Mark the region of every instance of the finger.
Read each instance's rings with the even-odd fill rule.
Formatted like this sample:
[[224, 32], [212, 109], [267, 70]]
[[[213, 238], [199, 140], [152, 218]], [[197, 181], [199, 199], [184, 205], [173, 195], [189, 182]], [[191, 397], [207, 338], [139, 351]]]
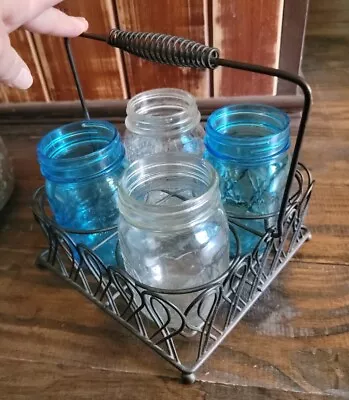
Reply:
[[77, 36], [88, 29], [88, 23], [85, 18], [79, 17], [71, 17], [57, 9], [51, 8], [46, 10], [36, 18], [29, 22], [24, 25], [25, 28], [33, 32], [44, 34], [49, 34], [57, 36], [63, 36], [72, 37]]
[[21, 89], [27, 89], [33, 84], [33, 79], [29, 69], [26, 64], [10, 44], [9, 40], [5, 39], [7, 40], [2, 39], [2, 45], [0, 51], [0, 81], [10, 86], [15, 87]]
[[61, 2], [63, 0], [1, 0], [2, 20], [5, 25], [7, 32], [11, 32], [21, 26], [25, 23], [34, 19], [45, 11], [45, 10], [54, 6]]

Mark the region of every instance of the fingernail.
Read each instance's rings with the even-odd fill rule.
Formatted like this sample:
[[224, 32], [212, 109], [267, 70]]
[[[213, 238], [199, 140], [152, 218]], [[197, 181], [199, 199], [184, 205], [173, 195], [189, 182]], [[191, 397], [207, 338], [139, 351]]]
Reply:
[[22, 68], [18, 76], [11, 82], [10, 86], [25, 90], [29, 88], [30, 88], [33, 83], [33, 78], [30, 72], [27, 68]]
[[88, 28], [89, 24], [87, 20], [83, 17], [74, 17], [84, 26], [84, 30], [85, 32]]

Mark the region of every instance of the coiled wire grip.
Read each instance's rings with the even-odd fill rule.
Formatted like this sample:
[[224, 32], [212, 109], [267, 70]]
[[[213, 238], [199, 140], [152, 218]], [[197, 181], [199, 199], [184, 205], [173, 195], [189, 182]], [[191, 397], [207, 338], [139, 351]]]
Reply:
[[115, 29], [110, 32], [107, 43], [122, 50], [147, 60], [159, 63], [183, 67], [200, 68], [204, 69], [206, 68], [213, 69], [217, 67], [216, 61], [219, 57], [219, 53], [218, 49], [209, 47], [191, 40], [185, 39], [180, 37], [156, 33], [128, 32]]

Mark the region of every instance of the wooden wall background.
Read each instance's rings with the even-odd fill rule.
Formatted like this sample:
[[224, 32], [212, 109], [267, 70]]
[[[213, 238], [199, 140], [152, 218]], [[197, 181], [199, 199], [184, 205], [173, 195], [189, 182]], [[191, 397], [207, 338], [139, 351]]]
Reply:
[[[60, 8], [72, 15], [82, 15], [89, 20], [91, 32], [104, 33], [115, 27], [127, 30], [162, 32], [190, 38], [220, 48], [224, 57], [278, 67], [280, 60], [280, 47], [283, 25], [283, 17], [286, 1], [306, 4], [307, 0], [98, 0], [68, 0], [61, 3]], [[141, 91], [158, 87], [178, 87], [189, 91], [199, 98], [244, 95], [271, 95], [276, 93], [276, 82], [273, 78], [220, 69], [213, 72], [191, 70], [153, 64], [121, 52], [101, 43], [78, 38], [71, 41], [86, 98], [91, 100], [102, 99], [126, 99]], [[29, 91], [21, 91], [1, 86], [0, 91], [0, 99], [1, 103], [24, 102], [50, 102], [75, 100], [77, 97], [65, 53], [62, 39], [48, 36], [33, 35], [24, 31], [18, 31], [10, 35], [13, 45], [29, 65], [34, 75], [34, 85]]]

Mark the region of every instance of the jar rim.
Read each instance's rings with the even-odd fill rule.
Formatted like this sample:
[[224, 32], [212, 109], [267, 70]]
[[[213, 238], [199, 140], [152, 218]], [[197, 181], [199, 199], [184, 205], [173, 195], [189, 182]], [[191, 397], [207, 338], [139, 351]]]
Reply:
[[[206, 127], [205, 145], [208, 151], [219, 158], [238, 163], [249, 165], [256, 165], [264, 163], [277, 158], [288, 150], [290, 146], [290, 118], [284, 111], [272, 106], [260, 104], [240, 104], [223, 107], [215, 111], [209, 116]], [[263, 135], [255, 135], [237, 136], [242, 133], [239, 130], [250, 126], [252, 131], [254, 126], [263, 129]], [[227, 129], [234, 130], [227, 133]]]
[[[231, 105], [220, 108], [214, 111], [209, 117], [207, 121], [207, 127], [218, 135], [223, 136], [228, 140], [253, 145], [257, 142], [258, 143], [263, 143], [267, 141], [272, 137], [279, 135], [288, 130], [290, 123], [290, 118], [287, 113], [280, 109], [272, 106], [256, 103], [250, 103], [244, 104]], [[279, 132], [275, 133], [271, 133], [268, 135], [257, 137], [253, 137], [254, 143], [249, 143], [250, 139], [249, 137], [239, 137], [229, 136], [217, 130], [217, 126], [214, 125], [215, 120], [217, 120], [224, 115], [227, 116], [246, 113], [252, 113], [256, 115], [261, 115], [265, 113], [265, 112], [272, 113], [280, 119], [282, 123], [282, 125]]]
[[[89, 120], [84, 120], [73, 122], [68, 124], [62, 125], [50, 131], [39, 141], [37, 149], [40, 160], [40, 162], [51, 161], [56, 160], [63, 163], [71, 163], [75, 161], [82, 161], [87, 160], [92, 157], [101, 152], [108, 151], [113, 147], [113, 142], [119, 137], [119, 133], [114, 125], [107, 121], [103, 121], [91, 119]], [[88, 128], [88, 124], [95, 128], [101, 126], [108, 129], [112, 134], [112, 136], [108, 142], [108, 144], [101, 149], [96, 150], [89, 153], [85, 155], [76, 157], [61, 158], [57, 158], [47, 155], [48, 151], [49, 150], [45, 150], [45, 147], [61, 140], [63, 131], [66, 130], [72, 133], [77, 129], [82, 128]]]
[[[37, 149], [37, 154], [42, 174], [45, 178], [56, 182], [81, 181], [95, 177], [121, 164], [125, 155], [125, 150], [120, 140], [119, 134], [115, 126], [106, 121], [94, 120], [83, 120], [60, 126], [47, 133], [39, 142]], [[100, 137], [99, 146], [102, 140], [106, 142], [97, 148], [80, 155], [67, 155], [64, 151], [69, 151], [74, 145], [85, 144], [92, 144], [97, 142]]]
[[[201, 115], [198, 109], [195, 97], [190, 93], [184, 90], [175, 88], [157, 88], [139, 93], [131, 98], [127, 103], [125, 125], [133, 133], [146, 136], [155, 136], [160, 133], [166, 136], [173, 136], [177, 134], [194, 128], [200, 121]], [[168, 100], [168, 104], [160, 104], [156, 108], [174, 106], [180, 107], [175, 101], [183, 101], [182, 109], [162, 115], [147, 114], [146, 112], [155, 108], [154, 104], [146, 106], [146, 103], [150, 101], [161, 101], [165, 97], [173, 101]], [[142, 112], [139, 111], [142, 109], [142, 103], [144, 103]]]
[[[219, 179], [217, 173], [209, 162], [193, 154], [179, 153], [157, 153], [135, 161], [126, 169], [119, 183], [119, 209], [121, 214], [127, 219], [129, 214], [133, 214], [139, 217], [145, 217], [147, 221], [145, 228], [153, 230], [158, 230], [160, 225], [159, 218], [164, 221], [171, 218], [171, 224], [165, 228], [169, 230], [183, 229], [183, 225], [187, 226], [188, 223], [197, 223], [197, 218], [202, 219], [204, 207], [217, 195], [220, 201], [220, 196], [218, 191]], [[165, 165], [175, 167], [181, 166], [182, 172], [182, 176], [185, 176], [185, 168], [199, 169], [204, 173], [208, 183], [205, 192], [198, 196], [184, 201], [181, 204], [160, 206], [155, 204], [147, 204], [142, 200], [135, 199], [132, 195], [132, 191], [128, 190], [128, 181], [137, 174], [142, 174], [142, 178], [146, 177], [148, 171], [157, 167]], [[149, 179], [142, 182], [141, 184], [146, 184], [153, 178], [164, 178], [168, 177], [168, 171], [163, 171], [152, 176], [148, 174]], [[188, 171], [186, 176], [190, 176]], [[151, 223], [156, 219], [155, 223]]]

